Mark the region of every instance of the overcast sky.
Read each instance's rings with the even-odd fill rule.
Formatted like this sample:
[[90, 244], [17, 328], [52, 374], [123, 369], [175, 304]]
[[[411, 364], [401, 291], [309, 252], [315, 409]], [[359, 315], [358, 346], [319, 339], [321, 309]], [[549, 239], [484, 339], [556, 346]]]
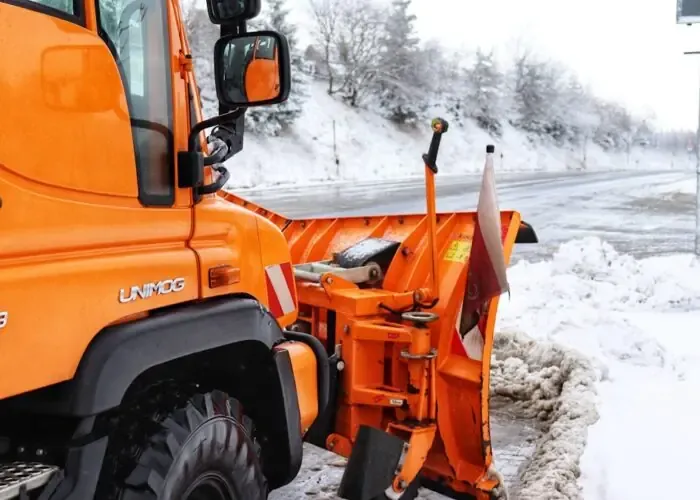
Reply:
[[413, 0], [414, 11], [418, 18], [416, 26], [423, 38], [435, 38], [454, 47], [496, 47], [504, 56], [516, 38], [520, 38], [539, 52], [560, 60], [576, 71], [583, 81], [591, 84], [600, 95], [623, 102], [638, 112], [655, 111], [658, 125], [667, 128], [681, 127], [695, 129], [698, 121], [698, 86], [700, 79], [700, 56], [684, 56], [683, 50], [700, 50], [700, 25], [691, 26], [677, 25], [675, 18], [676, 0]]

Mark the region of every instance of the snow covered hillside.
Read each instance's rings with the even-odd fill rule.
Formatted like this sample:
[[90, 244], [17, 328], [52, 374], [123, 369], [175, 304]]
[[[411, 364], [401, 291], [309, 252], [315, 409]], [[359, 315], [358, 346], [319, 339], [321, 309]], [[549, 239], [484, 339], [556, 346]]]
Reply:
[[[248, 133], [244, 140], [244, 150], [227, 163], [232, 174], [231, 187], [269, 186], [279, 184], [386, 179], [423, 175], [421, 154], [427, 151], [431, 135], [428, 122], [415, 130], [403, 128], [368, 110], [349, 107], [326, 93], [324, 83], [312, 82], [309, 88], [309, 97], [298, 120], [287, 133], [277, 137], [269, 137]], [[455, 123], [443, 139], [439, 160], [442, 174], [479, 173], [483, 167], [485, 146], [494, 143], [497, 148], [496, 171], [526, 171], [584, 169], [582, 148], [533, 145], [525, 134], [506, 124], [502, 138], [491, 137], [470, 119], [462, 127]], [[692, 168], [694, 159], [686, 153], [675, 155], [667, 151], [650, 151], [640, 147], [633, 147], [628, 157], [627, 152], [606, 152], [593, 143], [587, 146], [585, 169]]]
[[[287, 36], [292, 56], [292, 90], [286, 103], [246, 110], [244, 150], [226, 164], [232, 172], [231, 188], [336, 181], [395, 179], [422, 174], [421, 155], [428, 148], [430, 119], [440, 115], [451, 123], [439, 160], [443, 173], [462, 174], [480, 171], [486, 144], [496, 144], [498, 156], [496, 166], [499, 171], [534, 171], [538, 170], [684, 168], [691, 165], [692, 132], [655, 130], [653, 115], [636, 117], [623, 106], [595, 96], [564, 63], [543, 59], [524, 46], [506, 57], [476, 46], [454, 52], [434, 40], [422, 40], [415, 31], [411, 0], [266, 0], [260, 16], [249, 22], [249, 30], [273, 29]], [[206, 117], [218, 110], [211, 58], [219, 30], [209, 22], [202, 0], [183, 0], [185, 18]]]

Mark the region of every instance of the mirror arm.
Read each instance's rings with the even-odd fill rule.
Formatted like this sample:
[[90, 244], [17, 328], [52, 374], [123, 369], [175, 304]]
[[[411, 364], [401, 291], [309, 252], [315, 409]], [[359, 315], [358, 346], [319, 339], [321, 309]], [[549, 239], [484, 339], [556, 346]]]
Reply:
[[[203, 162], [204, 166], [210, 166], [225, 161], [227, 155], [229, 150], [229, 147], [226, 141], [220, 139], [215, 136], [211, 143], [213, 146], [213, 151], [205, 158]], [[210, 135], [209, 138], [210, 139], [214, 136]]]
[[221, 125], [216, 127], [211, 133], [210, 137], [223, 142], [227, 148], [225, 155], [218, 162], [224, 162], [233, 156], [241, 150], [236, 148], [236, 138], [242, 136], [242, 131], [239, 132], [238, 127], [234, 121], [231, 126], [226, 125], [226, 126]]
[[197, 139], [199, 134], [206, 129], [215, 126], [224, 124], [228, 122], [232, 119], [235, 119], [239, 109], [237, 109], [221, 115], [204, 120], [196, 124], [192, 127], [188, 137], [188, 152], [197, 152]]
[[204, 170], [205, 162], [203, 153], [198, 150], [198, 137], [201, 132], [208, 128], [227, 123], [237, 115], [238, 109], [234, 111], [199, 122], [192, 127], [188, 137], [188, 151], [182, 151], [178, 152], [178, 187], [183, 188], [194, 188], [194, 202], [197, 203], [201, 200], [201, 195], [218, 191], [227, 182], [229, 174], [227, 170], [223, 167], [219, 167], [215, 165], [210, 166], [220, 174], [219, 179], [210, 185], [202, 185], [204, 178]]
[[201, 186], [195, 188], [195, 192], [198, 197], [202, 195], [215, 193], [224, 187], [230, 178], [230, 174], [228, 170], [222, 165], [215, 165], [210, 168], [219, 173], [219, 177], [212, 183], [207, 185]]

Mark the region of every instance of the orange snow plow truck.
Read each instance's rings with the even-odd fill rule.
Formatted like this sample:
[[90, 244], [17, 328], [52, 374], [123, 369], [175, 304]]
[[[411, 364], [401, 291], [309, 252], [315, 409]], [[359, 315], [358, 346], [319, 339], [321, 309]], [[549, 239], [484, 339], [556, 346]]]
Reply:
[[[220, 114], [204, 120], [178, 0], [0, 0], [0, 422], [0, 500], [259, 500], [292, 481], [300, 471], [305, 441], [349, 458], [337, 495], [350, 500], [415, 498], [420, 485], [456, 499], [493, 499], [501, 488], [493, 470], [489, 428], [489, 364], [498, 296], [486, 301], [476, 315], [463, 315], [476, 213], [435, 213], [434, 179], [439, 141], [448, 124], [438, 118], [426, 156], [426, 214], [303, 220], [289, 220], [223, 191], [230, 174], [222, 164], [241, 149], [245, 108], [283, 102], [290, 93], [290, 53], [285, 37], [272, 31], [246, 32], [246, 22], [260, 13], [260, 0], [207, 0], [209, 19], [221, 29], [212, 55]], [[516, 242], [536, 242], [536, 235], [516, 212], [500, 212], [505, 259]], [[478, 325], [484, 348], [468, 354], [460, 338]]]

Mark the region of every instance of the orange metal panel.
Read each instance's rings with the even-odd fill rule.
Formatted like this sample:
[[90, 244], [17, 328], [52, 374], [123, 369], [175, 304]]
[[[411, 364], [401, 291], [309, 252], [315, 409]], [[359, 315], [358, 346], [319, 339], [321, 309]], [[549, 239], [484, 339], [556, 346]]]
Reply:
[[297, 392], [302, 432], [305, 433], [309, 428], [318, 415], [318, 392], [317, 361], [313, 350], [307, 345], [299, 342], [287, 341], [275, 347], [276, 350], [285, 350], [289, 353], [292, 365]]

